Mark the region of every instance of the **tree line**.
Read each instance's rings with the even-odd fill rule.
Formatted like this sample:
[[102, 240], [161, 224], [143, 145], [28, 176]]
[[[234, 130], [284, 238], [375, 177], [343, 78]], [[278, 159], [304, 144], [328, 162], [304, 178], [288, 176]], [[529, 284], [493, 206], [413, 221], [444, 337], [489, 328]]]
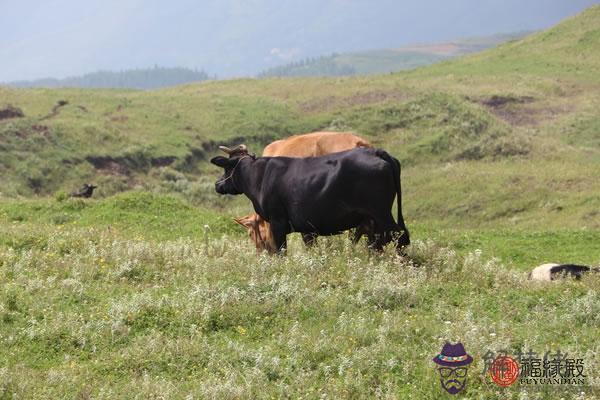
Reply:
[[259, 73], [256, 77], [263, 78], [273, 77], [318, 76], [344, 76], [356, 74], [356, 69], [352, 65], [342, 64], [338, 64], [336, 61], [338, 54], [334, 53], [328, 56], [314, 57], [307, 58], [284, 65], [271, 68]]
[[160, 67], [156, 66], [152, 68], [124, 70], [120, 71], [99, 71], [75, 77], [70, 77], [63, 79], [48, 78], [30, 81], [18, 81], [9, 83], [10, 86], [19, 87], [36, 87], [53, 88], [66, 87], [89, 88], [120, 88], [143, 89], [153, 89], [212, 79], [216, 79], [216, 76], [211, 76], [203, 70], [191, 69], [179, 67]]

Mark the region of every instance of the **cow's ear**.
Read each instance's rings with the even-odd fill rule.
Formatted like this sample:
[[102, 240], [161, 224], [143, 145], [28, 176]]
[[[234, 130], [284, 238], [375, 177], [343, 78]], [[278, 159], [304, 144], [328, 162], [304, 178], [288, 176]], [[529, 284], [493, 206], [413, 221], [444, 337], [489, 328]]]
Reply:
[[227, 167], [229, 164], [229, 159], [225, 157], [221, 156], [217, 156], [213, 158], [209, 161], [213, 164], [223, 168]]

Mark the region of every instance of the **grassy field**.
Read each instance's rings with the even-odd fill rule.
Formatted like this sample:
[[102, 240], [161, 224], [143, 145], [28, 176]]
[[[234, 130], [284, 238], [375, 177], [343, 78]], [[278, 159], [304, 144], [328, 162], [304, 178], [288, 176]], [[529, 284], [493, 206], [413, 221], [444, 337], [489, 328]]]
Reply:
[[[345, 236], [320, 241], [319, 246], [308, 251], [295, 236], [287, 257], [256, 256], [248, 241], [238, 235], [222, 235], [220, 217], [191, 210], [181, 211], [177, 200], [141, 194], [83, 206], [77, 201], [60, 208], [53, 205], [28, 204], [19, 221], [7, 222], [0, 228], [0, 263], [2, 280], [0, 393], [5, 398], [388, 398], [444, 399], [431, 360], [445, 340], [462, 340], [476, 360], [469, 373], [468, 398], [554, 398], [557, 393], [566, 398], [592, 398], [597, 394], [598, 352], [597, 332], [600, 326], [600, 280], [595, 275], [580, 281], [541, 284], [527, 280], [526, 273], [512, 270], [478, 250], [458, 251], [430, 239], [416, 239], [408, 252], [411, 259], [399, 259], [392, 249], [382, 255], [369, 255], [363, 246], [353, 247]], [[539, 352], [560, 349], [584, 359], [589, 387], [513, 387], [502, 390], [483, 374], [483, 355], [489, 350], [531, 348]], [[74, 209], [80, 220], [63, 223], [32, 221], [29, 213], [37, 209], [45, 221], [59, 210]], [[132, 207], [149, 201], [164, 213], [149, 224]], [[541, 248], [552, 248], [552, 237], [528, 234], [519, 245], [530, 242]], [[184, 217], [198, 225], [177, 227], [168, 240], [164, 232]], [[115, 223], [86, 225], [92, 214]], [[19, 211], [9, 207], [2, 210], [11, 219]]]
[[[0, 88], [0, 110], [10, 103], [26, 116], [0, 120], [0, 398], [391, 398], [444, 399], [431, 359], [446, 341], [462, 341], [474, 359], [464, 397], [487, 399], [597, 398], [600, 394], [598, 330], [600, 323], [599, 276], [541, 284], [526, 280], [529, 269], [544, 262], [600, 264], [600, 7], [595, 7], [548, 30], [482, 53], [407, 72], [372, 77], [244, 80], [209, 82], [153, 91]], [[404, 214], [414, 242], [407, 258], [397, 258], [389, 248], [384, 255], [368, 254], [362, 244], [353, 248], [345, 235], [320, 241], [317, 247], [308, 251], [294, 234], [288, 257], [259, 256], [231, 218], [251, 211], [247, 198], [215, 195], [213, 182], [220, 172], [207, 162], [221, 144], [246, 143], [255, 152], [274, 139], [318, 129], [353, 130], [402, 160]], [[517, 385], [502, 389], [482, 374], [484, 353], [501, 349], [532, 349], [540, 353], [558, 349], [585, 360], [586, 387]], [[75, 200], [66, 196], [86, 181], [101, 186], [93, 200]]]

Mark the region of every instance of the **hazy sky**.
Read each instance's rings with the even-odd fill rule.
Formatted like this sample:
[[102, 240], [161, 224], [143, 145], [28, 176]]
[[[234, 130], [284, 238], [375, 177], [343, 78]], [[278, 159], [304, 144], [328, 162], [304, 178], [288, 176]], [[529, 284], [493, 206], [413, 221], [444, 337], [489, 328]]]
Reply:
[[599, 0], [263, 0], [21, 0], [0, 0], [0, 82], [45, 77], [64, 77], [104, 69], [122, 69], [157, 65], [205, 68], [209, 73], [224, 77], [254, 74], [265, 68], [310, 56], [323, 55], [333, 52], [396, 47], [414, 43], [430, 43], [465, 37], [545, 28], [594, 4], [599, 4]]

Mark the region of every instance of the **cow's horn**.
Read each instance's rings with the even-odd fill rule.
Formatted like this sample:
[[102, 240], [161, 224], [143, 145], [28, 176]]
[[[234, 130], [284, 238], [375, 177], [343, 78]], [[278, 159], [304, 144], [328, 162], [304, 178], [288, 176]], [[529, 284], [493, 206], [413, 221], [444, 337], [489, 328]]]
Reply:
[[219, 149], [226, 153], [227, 154], [231, 154], [233, 150], [228, 148], [229, 147], [223, 146], [219, 146]]
[[240, 144], [231, 149], [230, 150], [231, 153], [229, 154], [238, 153], [247, 153], [247, 146], [244, 144]]

